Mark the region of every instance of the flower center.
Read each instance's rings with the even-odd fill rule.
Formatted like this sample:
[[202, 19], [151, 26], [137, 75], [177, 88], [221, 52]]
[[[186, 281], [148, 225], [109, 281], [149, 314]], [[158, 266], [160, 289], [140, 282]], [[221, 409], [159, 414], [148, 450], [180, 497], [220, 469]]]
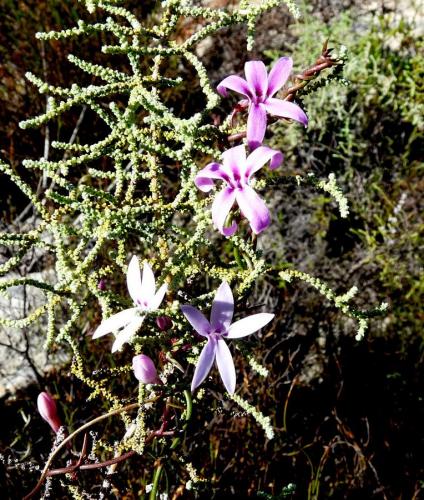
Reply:
[[216, 340], [217, 340], [228, 335], [228, 333], [225, 327], [221, 325], [213, 330], [210, 334], [210, 336]]
[[237, 189], [243, 189], [245, 184], [246, 184], [246, 179], [245, 179], [240, 175], [240, 171], [238, 169], [234, 169], [233, 172], [232, 178], [228, 183], [232, 188]]
[[253, 99], [254, 104], [259, 104], [264, 102], [266, 97], [265, 95], [258, 91], [256, 91], [256, 93]]

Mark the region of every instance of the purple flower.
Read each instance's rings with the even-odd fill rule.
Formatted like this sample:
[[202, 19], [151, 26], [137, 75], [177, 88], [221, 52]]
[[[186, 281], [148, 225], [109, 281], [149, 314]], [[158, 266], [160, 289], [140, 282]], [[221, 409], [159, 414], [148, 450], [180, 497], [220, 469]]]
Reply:
[[200, 355], [195, 371], [191, 386], [192, 392], [201, 384], [208, 374], [215, 359], [224, 385], [227, 391], [232, 394], [235, 390], [236, 379], [235, 368], [230, 351], [224, 340], [225, 338], [234, 339], [250, 335], [266, 325], [274, 318], [274, 314], [264, 313], [252, 315], [237, 321], [231, 325], [234, 309], [234, 302], [231, 290], [227, 282], [223, 281], [216, 293], [212, 305], [210, 321], [197, 309], [189, 305], [181, 305], [181, 310], [197, 333], [208, 339]]
[[129, 293], [134, 302], [135, 307], [125, 310], [113, 315], [101, 323], [94, 333], [93, 338], [94, 339], [123, 328], [118, 334], [112, 347], [112, 352], [119, 350], [124, 344], [130, 341], [142, 324], [147, 312], [157, 310], [161, 303], [167, 290], [167, 284], [163, 284], [156, 293], [156, 286], [153, 272], [149, 264], [145, 262], [144, 266], [142, 279], [137, 257], [133, 256], [128, 267], [127, 276], [127, 285]]
[[217, 90], [222, 96], [227, 97], [227, 88], [244, 95], [246, 99], [241, 100], [239, 104], [242, 107], [248, 107], [247, 136], [248, 143], [251, 149], [258, 147], [262, 142], [265, 134], [267, 122], [267, 113], [280, 117], [293, 119], [307, 126], [308, 118], [302, 109], [296, 104], [273, 97], [282, 87], [286, 82], [291, 72], [293, 63], [291, 57], [282, 57], [275, 64], [268, 75], [263, 61], [250, 61], [245, 63], [245, 70], [246, 80], [236, 75], [227, 76], [218, 86]]
[[57, 433], [62, 424], [57, 412], [56, 404], [52, 397], [46, 392], [42, 392], [38, 395], [37, 402], [37, 407], [39, 412], [41, 416], [51, 427], [55, 433]]
[[242, 213], [248, 220], [254, 233], [257, 234], [264, 230], [270, 223], [270, 213], [264, 202], [257, 194], [250, 185], [251, 176], [269, 161], [271, 169], [277, 168], [283, 160], [283, 153], [264, 146], [259, 147], [246, 158], [245, 146], [241, 145], [228, 150], [223, 153], [223, 164], [215, 163], [210, 163], [198, 173], [195, 179], [195, 184], [200, 190], [207, 192], [211, 190], [214, 184], [214, 180], [223, 180], [226, 185], [215, 197], [212, 207], [212, 215], [213, 223], [222, 234], [230, 237], [237, 229], [237, 225], [234, 221], [230, 227], [223, 227], [229, 212], [236, 201]]
[[159, 381], [157, 374], [156, 368], [151, 358], [143, 354], [139, 354], [141, 355], [134, 356], [132, 362], [133, 370], [136, 378], [141, 382], [145, 384], [149, 384], [158, 383]]

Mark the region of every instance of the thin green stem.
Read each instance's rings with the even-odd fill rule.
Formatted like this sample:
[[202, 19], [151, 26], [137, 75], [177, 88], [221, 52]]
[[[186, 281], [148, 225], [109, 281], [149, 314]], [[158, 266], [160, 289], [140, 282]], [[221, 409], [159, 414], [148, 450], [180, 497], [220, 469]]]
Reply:
[[163, 466], [160, 462], [159, 464], [156, 468], [154, 473], [153, 480], [152, 490], [150, 491], [149, 500], [155, 500], [157, 496], [158, 488], [163, 469]]

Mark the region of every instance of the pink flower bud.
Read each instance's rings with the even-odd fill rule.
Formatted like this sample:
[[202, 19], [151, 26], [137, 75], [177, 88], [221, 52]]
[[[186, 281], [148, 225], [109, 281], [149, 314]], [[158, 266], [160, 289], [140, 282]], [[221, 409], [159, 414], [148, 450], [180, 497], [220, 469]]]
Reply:
[[156, 318], [156, 323], [158, 327], [161, 331], [166, 331], [172, 328], [173, 324], [171, 318], [167, 316], [160, 316]]
[[102, 278], [101, 278], [98, 283], [98, 287], [99, 291], [105, 291], [106, 289], [106, 280]]
[[135, 376], [139, 381], [145, 384], [159, 383], [159, 381], [156, 368], [151, 358], [143, 354], [141, 354], [133, 357], [133, 368]]
[[60, 419], [57, 413], [57, 409], [56, 404], [52, 397], [46, 392], [41, 392], [37, 399], [37, 404], [38, 410], [41, 416], [51, 427], [53, 431], [57, 433], [62, 424]]

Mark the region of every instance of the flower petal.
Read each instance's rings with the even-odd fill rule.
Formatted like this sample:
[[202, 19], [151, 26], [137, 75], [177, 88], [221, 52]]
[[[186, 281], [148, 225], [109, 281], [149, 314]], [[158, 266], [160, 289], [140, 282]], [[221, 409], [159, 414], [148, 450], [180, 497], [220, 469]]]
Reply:
[[227, 97], [228, 93], [227, 94], [227, 89], [229, 89], [239, 93], [249, 98], [251, 94], [248, 83], [244, 79], [239, 76], [235, 75], [230, 75], [224, 79], [218, 84], [217, 89], [218, 93], [220, 93], [223, 97]]
[[270, 213], [264, 202], [250, 186], [246, 186], [241, 190], [237, 190], [236, 199], [241, 211], [248, 220], [254, 233], [258, 234], [269, 226], [270, 222]]
[[258, 97], [265, 97], [267, 93], [268, 87], [268, 77], [266, 67], [262, 61], [250, 61], [245, 63], [245, 72], [247, 83], [248, 83], [252, 93]]
[[266, 129], [267, 121], [266, 112], [264, 104], [260, 103], [261, 104], [252, 104], [249, 110], [248, 118], [247, 123], [247, 140], [250, 148], [254, 149], [261, 145], [264, 138]]
[[274, 169], [281, 165], [284, 157], [280, 151], [270, 148], [266, 146], [260, 146], [253, 151], [248, 157], [246, 161], [246, 172], [245, 174], [248, 179], [257, 171], [269, 161], [270, 161], [270, 169]]
[[148, 300], [148, 310], [153, 311], [157, 310], [162, 302], [167, 290], [168, 286], [165, 282], [158, 290], [154, 296], [149, 302]]
[[212, 219], [215, 226], [220, 232], [226, 236], [231, 236], [237, 229], [237, 225], [234, 221], [231, 226], [226, 228], [224, 227], [225, 221], [232, 206], [235, 200], [236, 195], [234, 188], [226, 187], [216, 195], [214, 201], [212, 205]]
[[244, 165], [246, 161], [246, 153], [244, 145], [240, 145], [229, 149], [223, 152], [222, 156], [223, 160], [223, 165], [226, 171], [226, 172], [230, 173], [239, 172]]
[[234, 301], [231, 289], [226, 281], [223, 281], [219, 287], [212, 303], [211, 316], [210, 322], [213, 329], [215, 330], [223, 327], [227, 331], [232, 319], [234, 310]]
[[227, 345], [221, 337], [217, 342], [216, 351], [216, 360], [218, 369], [225, 387], [228, 393], [233, 394], [235, 390], [236, 380], [236, 376], [234, 363], [232, 358], [231, 353]]
[[138, 258], [134, 255], [131, 260], [128, 266], [127, 275], [127, 287], [130, 295], [134, 303], [137, 304], [141, 301], [143, 296], [142, 294], [141, 275], [139, 263]]
[[272, 97], [285, 84], [292, 70], [293, 62], [291, 57], [282, 57], [275, 63], [269, 74], [268, 79], [268, 85], [267, 96]]
[[273, 115], [280, 117], [292, 119], [301, 123], [306, 127], [308, 123], [308, 117], [304, 112], [298, 105], [288, 101], [284, 101], [279, 99], [273, 98], [268, 98], [264, 103], [267, 112]]
[[227, 174], [224, 170], [222, 165], [214, 162], [207, 165], [203, 169], [198, 172], [195, 178], [195, 185], [201, 190], [205, 192], [209, 192], [212, 188], [214, 184], [213, 179], [221, 179], [228, 182], [229, 178]]
[[274, 318], [275, 314], [263, 313], [252, 315], [237, 321], [229, 327], [228, 334], [227, 338], [239, 338], [244, 337], [253, 333], [257, 331], [263, 327], [270, 322]]
[[204, 380], [210, 371], [215, 358], [216, 345], [216, 341], [210, 338], [207, 343], [202, 350], [195, 370], [191, 385], [191, 391], [193, 392]]
[[126, 326], [123, 330], [119, 332], [112, 346], [112, 353], [113, 353], [121, 349], [123, 345], [131, 340], [141, 326], [144, 320], [144, 316], [140, 317], [135, 317], [133, 321]]
[[211, 330], [211, 327], [209, 322], [203, 314], [197, 309], [190, 305], [182, 305], [180, 308], [185, 317], [196, 331], [196, 332], [205, 337], [208, 337]]
[[149, 302], [151, 301], [155, 294], [155, 280], [153, 272], [151, 266], [146, 262], [144, 263], [143, 272], [141, 286], [141, 298], [140, 302], [136, 302], [143, 307], [148, 307]]
[[93, 334], [92, 338], [96, 339], [102, 336], [117, 330], [123, 327], [128, 325], [134, 318], [137, 314], [138, 308], [134, 306], [134, 308], [127, 309], [120, 312], [111, 316], [102, 322]]

